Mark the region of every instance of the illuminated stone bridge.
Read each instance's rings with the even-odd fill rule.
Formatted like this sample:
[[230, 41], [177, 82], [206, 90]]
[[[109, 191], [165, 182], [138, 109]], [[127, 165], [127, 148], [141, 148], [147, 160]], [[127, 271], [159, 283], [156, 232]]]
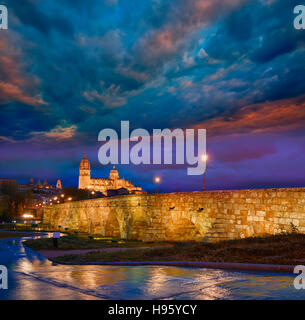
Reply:
[[136, 239], [146, 241], [215, 241], [240, 238], [285, 232], [290, 232], [293, 228], [305, 233], [305, 188], [292, 188], [288, 189], [268, 189], [250, 190], [196, 192], [157, 194], [127, 195], [73, 202], [45, 207], [43, 222], [55, 228], [59, 226], [77, 231], [129, 239]]

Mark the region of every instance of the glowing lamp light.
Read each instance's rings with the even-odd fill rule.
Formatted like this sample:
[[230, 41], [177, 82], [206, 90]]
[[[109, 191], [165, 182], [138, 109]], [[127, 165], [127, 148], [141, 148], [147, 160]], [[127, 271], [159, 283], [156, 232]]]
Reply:
[[62, 199], [65, 195], [63, 194], [61, 194]]
[[73, 199], [70, 197], [69, 196], [68, 201], [71, 201]]
[[202, 154], [201, 159], [203, 162], [207, 162], [208, 158], [208, 155], [206, 154]]
[[59, 198], [55, 197], [52, 199], [56, 200]]
[[24, 214], [23, 217], [26, 218], [33, 218], [33, 215], [31, 214]]
[[93, 191], [90, 193], [93, 195], [96, 193]]
[[157, 177], [154, 179], [155, 183], [160, 183], [161, 180], [160, 177]]

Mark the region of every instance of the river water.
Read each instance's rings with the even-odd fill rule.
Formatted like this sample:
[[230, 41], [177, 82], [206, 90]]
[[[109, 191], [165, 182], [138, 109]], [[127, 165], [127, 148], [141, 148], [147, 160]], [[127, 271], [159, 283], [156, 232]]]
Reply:
[[0, 300], [39, 300], [62, 299], [72, 300], [77, 299], [193, 299], [209, 300], [222, 299], [228, 300], [239, 299], [305, 299], [305, 290], [296, 290], [293, 285], [294, 276], [286, 274], [254, 272], [235, 272], [222, 270], [199, 268], [186, 268], [157, 266], [125, 267], [95, 266], [77, 266], [57, 265], [51, 262], [38, 253], [23, 246], [22, 241], [29, 238], [17, 238], [0, 240], [0, 265], [5, 265], [8, 269], [8, 290], [0, 290]]

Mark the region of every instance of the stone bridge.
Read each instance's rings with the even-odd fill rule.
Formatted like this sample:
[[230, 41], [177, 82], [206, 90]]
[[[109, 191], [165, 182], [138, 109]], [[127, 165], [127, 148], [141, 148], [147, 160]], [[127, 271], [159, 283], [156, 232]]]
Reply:
[[127, 239], [136, 239], [146, 241], [216, 241], [287, 232], [296, 229], [301, 232], [305, 232], [305, 188], [290, 188], [288, 189], [272, 189], [196, 192], [157, 194], [127, 195], [73, 202], [50, 206], [44, 208], [43, 222], [55, 228], [59, 226], [83, 232]]

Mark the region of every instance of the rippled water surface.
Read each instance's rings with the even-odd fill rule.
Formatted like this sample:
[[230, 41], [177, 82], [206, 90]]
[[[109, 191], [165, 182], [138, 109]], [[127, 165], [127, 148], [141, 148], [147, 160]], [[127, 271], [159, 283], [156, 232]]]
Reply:
[[23, 239], [8, 239], [0, 240], [0, 264], [8, 266], [9, 274], [9, 290], [0, 290], [0, 299], [125, 299], [201, 299], [205, 300], [216, 299], [305, 299], [305, 290], [296, 290], [293, 286], [293, 275], [270, 273], [235, 272], [220, 270], [208, 269], [148, 266], [138, 267], [81, 266], [71, 266], [55, 265], [33, 250], [26, 248], [21, 244]]

